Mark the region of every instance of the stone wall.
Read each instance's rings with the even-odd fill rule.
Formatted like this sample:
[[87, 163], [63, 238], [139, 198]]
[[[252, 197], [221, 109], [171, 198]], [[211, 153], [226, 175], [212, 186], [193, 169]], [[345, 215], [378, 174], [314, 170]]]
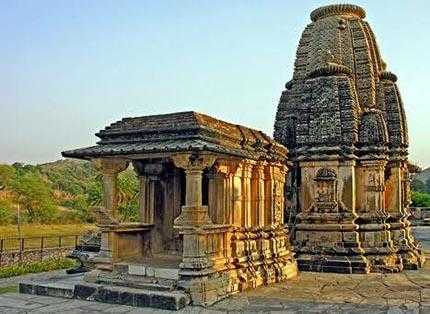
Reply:
[[42, 261], [53, 258], [61, 258], [65, 257], [69, 253], [72, 248], [68, 247], [63, 247], [59, 248], [50, 248], [41, 250], [37, 249], [26, 250], [21, 252], [19, 250], [11, 251], [5, 251], [0, 254], [0, 267], [5, 267], [20, 264], [25, 264], [38, 261]]

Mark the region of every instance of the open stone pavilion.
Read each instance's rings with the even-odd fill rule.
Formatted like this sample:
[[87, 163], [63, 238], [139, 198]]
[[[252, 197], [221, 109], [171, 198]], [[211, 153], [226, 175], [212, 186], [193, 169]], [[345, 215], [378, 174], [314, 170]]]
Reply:
[[[124, 119], [109, 126], [96, 135], [102, 139], [97, 146], [65, 152], [64, 156], [91, 160], [103, 175], [104, 193], [104, 206], [97, 209], [102, 236], [101, 251], [95, 259], [96, 269], [86, 276], [87, 282], [102, 283], [145, 289], [174, 290], [183, 305], [190, 300], [182, 291], [186, 291], [194, 304], [203, 305], [211, 304], [232, 293], [297, 276], [297, 267], [290, 248], [288, 232], [284, 225], [284, 186], [287, 170], [286, 161], [287, 149], [259, 131], [225, 122], [194, 112], [179, 113]], [[130, 162], [133, 166], [140, 181], [140, 223], [118, 222], [116, 210], [116, 178], [119, 172], [125, 170]]]
[[[362, 7], [344, 4], [321, 7], [311, 13], [311, 22], [305, 29], [300, 40], [292, 80], [286, 84], [279, 103], [275, 123], [274, 140], [259, 131], [226, 122], [195, 112], [185, 112], [124, 119], [112, 124], [96, 134], [101, 140], [96, 146], [63, 152], [62, 156], [90, 160], [103, 174], [104, 204], [96, 210], [102, 234], [100, 253], [94, 258], [95, 269], [85, 275], [84, 281], [76, 283], [69, 297], [132, 305], [178, 309], [189, 303], [206, 306], [235, 293], [295, 277], [298, 271], [333, 272], [349, 274], [377, 272], [398, 272], [422, 267], [425, 259], [419, 244], [413, 237], [408, 219], [410, 199], [407, 126], [403, 105], [396, 82], [396, 75], [388, 71]], [[117, 174], [133, 165], [140, 182], [140, 221], [136, 223], [120, 221], [117, 214]], [[37, 294], [37, 287], [23, 285], [21, 291]]]

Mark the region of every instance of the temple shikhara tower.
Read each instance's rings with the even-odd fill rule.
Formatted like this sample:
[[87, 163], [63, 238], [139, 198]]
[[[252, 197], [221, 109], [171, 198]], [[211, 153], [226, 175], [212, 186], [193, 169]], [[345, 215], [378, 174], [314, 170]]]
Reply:
[[298, 46], [293, 77], [286, 85], [280, 100], [276, 117], [274, 138], [288, 148], [293, 166], [286, 186], [288, 199], [287, 218], [295, 232], [294, 241], [300, 270], [354, 273], [366, 273], [370, 271], [400, 271], [404, 269], [415, 269], [423, 264], [424, 257], [411, 233], [408, 219], [410, 199], [408, 165], [408, 133], [404, 108], [396, 82], [397, 76], [388, 70], [383, 60], [371, 28], [365, 20], [365, 12], [361, 7], [346, 4], [321, 7], [311, 13], [311, 22], [304, 30]]
[[[64, 157], [90, 160], [103, 176], [103, 206], [94, 209], [101, 232], [101, 250], [92, 260], [95, 266], [75, 288], [74, 297], [116, 303], [179, 309], [187, 304], [208, 305], [234, 293], [295, 277], [298, 270], [349, 273], [394, 272], [421, 267], [425, 261], [423, 255], [410, 230], [409, 213], [408, 133], [404, 108], [396, 82], [396, 75], [388, 71], [362, 8], [354, 5], [330, 5], [314, 10], [299, 42], [293, 77], [285, 86], [277, 109], [274, 139], [257, 130], [223, 121], [193, 111], [123, 119], [108, 126], [95, 135], [101, 139], [95, 146], [62, 152]], [[117, 175], [129, 167], [133, 167], [140, 184], [139, 197], [139, 222], [122, 221], [118, 214]], [[129, 287], [126, 293], [118, 287]]]

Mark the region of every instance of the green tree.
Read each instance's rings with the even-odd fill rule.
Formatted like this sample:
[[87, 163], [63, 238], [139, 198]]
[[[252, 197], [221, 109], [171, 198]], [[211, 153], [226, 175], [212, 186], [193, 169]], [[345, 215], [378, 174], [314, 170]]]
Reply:
[[16, 193], [18, 202], [21, 207], [21, 209], [25, 211], [28, 222], [43, 222], [41, 223], [49, 222], [54, 219], [58, 210], [55, 201], [51, 187], [44, 181], [39, 173], [35, 171], [24, 171], [21, 175], [17, 176], [13, 184], [14, 193]]
[[102, 200], [102, 194], [103, 194], [102, 190], [101, 177], [97, 177], [96, 179], [88, 184], [87, 191], [87, 196], [89, 204], [89, 205], [93, 206], [97, 206], [101, 204]]
[[430, 195], [429, 193], [425, 193], [413, 191], [412, 194], [412, 206], [417, 207], [430, 207]]
[[90, 212], [90, 207], [88, 199], [85, 195], [77, 195], [77, 196], [71, 199], [65, 200], [62, 204], [62, 206], [66, 207], [72, 210], [71, 216], [74, 220], [84, 222], [93, 222], [93, 218]]
[[15, 168], [11, 166], [3, 164], [0, 164], [0, 190], [4, 189], [5, 188], [11, 183], [15, 176]]
[[5, 199], [0, 199], [0, 224], [8, 224], [12, 222], [13, 218], [13, 204], [11, 200], [7, 198], [3, 198]]
[[139, 220], [138, 209], [139, 208], [138, 201], [139, 183], [133, 170], [127, 170], [118, 175], [118, 210], [122, 221], [132, 221], [136, 222]]

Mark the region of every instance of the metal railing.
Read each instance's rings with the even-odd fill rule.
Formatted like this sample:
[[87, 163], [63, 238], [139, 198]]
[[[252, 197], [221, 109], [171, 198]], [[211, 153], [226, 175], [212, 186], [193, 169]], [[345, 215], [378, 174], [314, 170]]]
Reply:
[[26, 253], [34, 253], [41, 260], [43, 260], [44, 253], [50, 251], [71, 249], [75, 248], [78, 244], [82, 235], [61, 235], [59, 236], [51, 236], [29, 237], [13, 237], [0, 239], [0, 268], [4, 263], [4, 257], [7, 256], [13, 255], [18, 262], [22, 262], [23, 258]]

